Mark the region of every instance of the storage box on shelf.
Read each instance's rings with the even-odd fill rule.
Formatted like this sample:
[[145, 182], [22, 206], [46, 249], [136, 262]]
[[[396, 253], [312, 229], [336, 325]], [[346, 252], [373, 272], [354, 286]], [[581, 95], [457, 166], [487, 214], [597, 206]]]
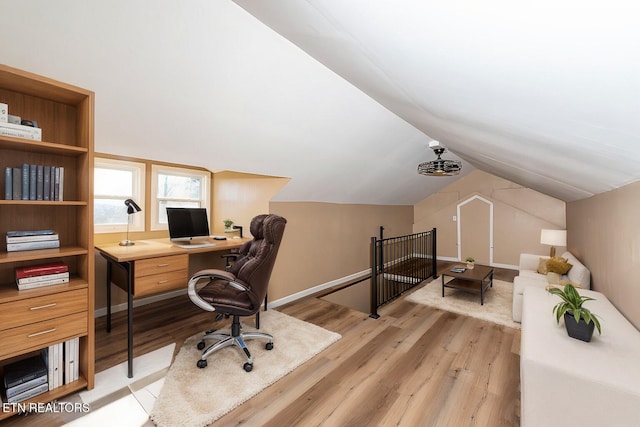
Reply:
[[[24, 164], [35, 165], [55, 165], [64, 168], [64, 200], [0, 200], [0, 311], [0, 370], [7, 364], [29, 357], [52, 345], [79, 337], [79, 368], [78, 379], [29, 399], [27, 402], [48, 402], [83, 388], [94, 388], [94, 319], [93, 194], [93, 158], [94, 96], [93, 92], [0, 64], [0, 103], [8, 105], [11, 114], [36, 120], [42, 131], [42, 141], [0, 135], [0, 170]], [[69, 282], [18, 291], [16, 284], [16, 268], [25, 267], [61, 261], [68, 266]], [[18, 251], [7, 251], [5, 238], [7, 231], [54, 229], [59, 237], [59, 248]], [[0, 419], [11, 416], [14, 410], [0, 413]]]

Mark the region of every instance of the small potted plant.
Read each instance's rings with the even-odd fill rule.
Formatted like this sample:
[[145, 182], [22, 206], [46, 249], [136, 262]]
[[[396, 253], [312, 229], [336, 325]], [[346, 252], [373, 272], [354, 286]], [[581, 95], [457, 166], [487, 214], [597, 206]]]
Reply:
[[465, 261], [466, 261], [467, 265], [467, 269], [474, 269], [475, 262], [474, 258], [470, 257], [467, 257]]
[[223, 221], [224, 223], [226, 233], [227, 232], [231, 232], [233, 231], [232, 227], [234, 223], [232, 220], [228, 219], [227, 219]]
[[601, 327], [597, 316], [588, 309], [583, 307], [583, 303], [595, 299], [587, 296], [581, 296], [572, 284], [566, 284], [563, 289], [551, 286], [548, 290], [551, 294], [558, 295], [562, 300], [553, 307], [557, 322], [559, 323], [560, 317], [564, 316], [565, 325], [568, 335], [573, 338], [588, 342], [590, 341], [593, 334], [594, 326], [601, 335]]

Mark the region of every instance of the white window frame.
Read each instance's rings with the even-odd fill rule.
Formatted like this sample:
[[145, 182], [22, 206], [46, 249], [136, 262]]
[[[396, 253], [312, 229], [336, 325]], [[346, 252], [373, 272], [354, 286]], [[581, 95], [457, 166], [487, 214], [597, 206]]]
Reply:
[[[158, 165], [153, 164], [151, 167], [151, 202], [153, 206], [151, 210], [151, 230], [155, 231], [160, 230], [168, 230], [168, 224], [159, 224], [159, 203], [161, 200], [190, 201], [195, 201], [199, 202], [200, 206], [206, 208], [209, 215], [209, 221], [211, 220], [210, 199], [210, 188], [211, 172], [202, 170]], [[199, 199], [171, 199], [158, 197], [158, 178], [159, 174], [164, 174], [194, 178], [199, 179], [201, 183], [201, 191]]]
[[[133, 178], [132, 188], [133, 192], [130, 197], [140, 206], [141, 212], [130, 216], [131, 222], [129, 226], [129, 231], [145, 231], [145, 203], [144, 190], [146, 166], [144, 163], [104, 158], [95, 157], [94, 162], [94, 169], [112, 169], [132, 172]], [[124, 232], [128, 229], [126, 224], [94, 224], [94, 233], [105, 233]], [[119, 198], [123, 196], [103, 195], [97, 195], [94, 190], [94, 199], [109, 198]], [[126, 211], [126, 207], [123, 203], [122, 210]]]

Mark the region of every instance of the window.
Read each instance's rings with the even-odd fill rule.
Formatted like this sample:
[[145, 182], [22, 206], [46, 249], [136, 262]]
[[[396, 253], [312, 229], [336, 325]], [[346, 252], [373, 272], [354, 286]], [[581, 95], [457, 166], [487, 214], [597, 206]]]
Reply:
[[[129, 231], [145, 231], [144, 198], [144, 185], [145, 165], [141, 163], [103, 158], [95, 158], [94, 169], [94, 229], [95, 233], [121, 232], [127, 230], [127, 223], [130, 219]], [[143, 210], [139, 214], [128, 215], [124, 201], [132, 198]]]
[[152, 221], [152, 230], [167, 230], [167, 222], [166, 207], [202, 207], [210, 211], [209, 200], [209, 189], [210, 173], [207, 171], [156, 165], [152, 165], [152, 172], [151, 199], [154, 205], [151, 215]]

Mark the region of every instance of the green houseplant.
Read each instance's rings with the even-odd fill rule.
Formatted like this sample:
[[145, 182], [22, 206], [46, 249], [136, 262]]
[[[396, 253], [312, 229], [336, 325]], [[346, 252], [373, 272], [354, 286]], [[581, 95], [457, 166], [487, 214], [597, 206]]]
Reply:
[[234, 223], [233, 221], [229, 219], [225, 219], [223, 222], [225, 227], [225, 230], [230, 231], [232, 230], [232, 226]]
[[564, 316], [565, 326], [570, 337], [582, 340], [588, 342], [590, 341], [593, 333], [594, 327], [597, 328], [599, 334], [601, 334], [601, 326], [597, 316], [588, 309], [583, 306], [584, 302], [596, 299], [585, 296], [581, 296], [572, 284], [566, 284], [563, 289], [551, 286], [548, 290], [549, 293], [559, 296], [562, 300], [553, 307], [553, 313], [555, 314], [557, 322], [559, 323], [560, 317]]
[[465, 260], [467, 264], [467, 268], [469, 269], [473, 269], [475, 264], [475, 261], [473, 257], [467, 257]]

